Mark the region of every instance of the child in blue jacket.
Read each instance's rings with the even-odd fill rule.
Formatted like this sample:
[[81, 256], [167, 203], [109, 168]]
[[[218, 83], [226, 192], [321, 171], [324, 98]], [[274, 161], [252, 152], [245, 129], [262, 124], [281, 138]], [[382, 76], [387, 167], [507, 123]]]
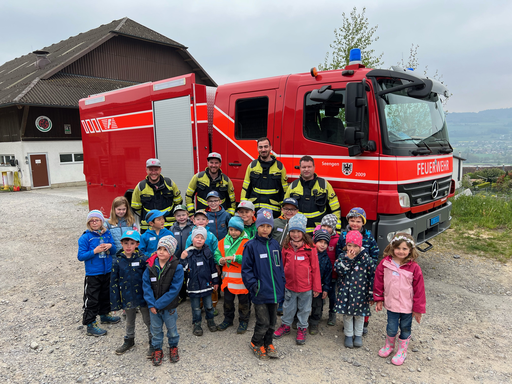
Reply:
[[201, 325], [201, 311], [200, 302], [202, 298], [208, 329], [212, 332], [217, 331], [217, 326], [214, 321], [214, 310], [212, 302], [212, 292], [217, 291], [219, 282], [218, 274], [214, 257], [214, 253], [210, 249], [205, 243], [207, 236], [207, 229], [199, 226], [194, 228], [191, 235], [192, 239], [192, 246], [188, 247], [182, 254], [180, 263], [188, 273], [187, 288], [187, 292], [191, 302], [193, 329], [193, 334], [197, 336], [203, 336], [203, 331]]
[[208, 226], [210, 230], [216, 237], [218, 241], [222, 240], [227, 234], [229, 221], [231, 219], [231, 215], [225, 210], [221, 204], [220, 194], [216, 191], [212, 191], [208, 193], [207, 198], [208, 207], [206, 210], [208, 221]]
[[255, 309], [256, 322], [250, 346], [255, 356], [262, 360], [266, 360], [270, 358], [279, 358], [273, 343], [273, 336], [276, 325], [278, 303], [284, 301], [285, 278], [281, 260], [281, 253], [279, 243], [271, 237], [274, 222], [272, 210], [266, 209], [260, 209], [257, 216], [256, 224], [257, 232], [255, 237], [246, 243], [243, 253], [242, 264], [242, 279], [245, 286], [248, 290]]
[[164, 213], [158, 210], [152, 210], [147, 213], [145, 221], [150, 225], [150, 229], [145, 232], [141, 237], [140, 245], [139, 250], [148, 257], [157, 251], [158, 243], [160, 239], [164, 237], [172, 234], [168, 229], [164, 227], [165, 223]]
[[100, 315], [101, 323], [107, 323], [112, 324], [120, 322], [120, 317], [110, 315], [110, 293], [112, 261], [112, 257], [116, 252], [116, 248], [111, 233], [104, 227], [104, 217], [102, 212], [98, 210], [91, 210], [87, 216], [86, 224], [88, 229], [82, 234], [78, 241], [78, 252], [77, 259], [85, 262], [84, 302], [83, 325], [87, 325], [87, 335], [92, 336], [100, 336], [105, 335], [107, 331], [98, 327], [96, 320], [97, 315]]

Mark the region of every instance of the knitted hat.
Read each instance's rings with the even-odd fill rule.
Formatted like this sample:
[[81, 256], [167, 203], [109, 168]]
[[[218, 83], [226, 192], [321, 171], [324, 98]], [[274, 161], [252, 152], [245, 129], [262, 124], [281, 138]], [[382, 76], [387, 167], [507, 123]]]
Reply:
[[145, 219], [147, 223], [154, 221], [154, 219], [158, 218], [159, 217], [163, 217], [164, 215], [164, 213], [158, 210], [155, 209], [148, 212]]
[[238, 212], [238, 209], [243, 208], [248, 209], [254, 211], [255, 209], [254, 204], [252, 202], [248, 201], [241, 201], [237, 207], [236, 209]]
[[354, 207], [356, 208], [352, 208], [346, 216], [347, 220], [351, 217], [361, 217], [363, 221], [363, 225], [367, 224], [366, 223], [366, 215], [365, 211], [362, 208], [358, 207]]
[[231, 227], [240, 231], [241, 232], [245, 231], [244, 230], [244, 223], [242, 219], [238, 216], [234, 216], [229, 220], [228, 227]]
[[338, 218], [333, 214], [329, 214], [327, 215], [326, 215], [322, 218], [321, 223], [322, 227], [324, 225], [331, 227], [335, 232], [338, 221]]
[[140, 235], [138, 231], [134, 230], [128, 230], [124, 232], [120, 240], [126, 239], [130, 239], [135, 241], [140, 242]]
[[163, 247], [168, 251], [171, 256], [173, 256], [176, 250], [177, 246], [177, 241], [172, 235], [168, 235], [161, 238], [158, 243], [158, 248]]
[[192, 230], [192, 239], [193, 239], [198, 235], [202, 235], [205, 240], [207, 239], [207, 232], [206, 228], [197, 226]]
[[331, 237], [327, 230], [319, 229], [321, 230], [317, 230], [314, 234], [314, 241], [315, 243], [321, 240], [323, 240], [327, 242], [327, 244], [329, 244]]
[[360, 232], [358, 231], [349, 231], [346, 236], [346, 243], [352, 243], [360, 247], [362, 247], [362, 236]]
[[98, 218], [102, 220], [102, 224], [105, 220], [102, 212], [98, 210], [93, 210], [88, 213], [86, 223], [87, 223], [93, 218]]
[[289, 221], [289, 230], [298, 230], [304, 233], [306, 233], [306, 229], [307, 219], [305, 215], [299, 213], [292, 217]]
[[257, 214], [256, 226], [257, 228], [262, 225], [264, 224], [268, 224], [273, 228], [274, 223], [273, 218], [273, 214], [271, 210], [267, 209], [260, 209]]

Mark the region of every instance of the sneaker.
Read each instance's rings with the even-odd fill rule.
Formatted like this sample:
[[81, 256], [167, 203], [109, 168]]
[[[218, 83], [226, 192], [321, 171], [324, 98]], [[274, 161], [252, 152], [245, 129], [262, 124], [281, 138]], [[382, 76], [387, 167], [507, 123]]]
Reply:
[[354, 347], [353, 338], [354, 337], [351, 337], [345, 336], [345, 341], [344, 343], [346, 348], [352, 348]]
[[319, 330], [318, 328], [318, 324], [310, 324], [309, 330], [309, 334], [311, 335], [315, 335], [318, 334]]
[[354, 336], [354, 338], [353, 343], [354, 347], [358, 348], [363, 346], [363, 341], [362, 336]]
[[217, 330], [219, 331], [223, 331], [227, 329], [228, 327], [233, 326], [233, 323], [227, 322], [229, 321], [224, 320], [222, 323], [217, 326]]
[[214, 313], [213, 311], [214, 316], [218, 316], [219, 314], [218, 310], [215, 308], [214, 309]]
[[335, 326], [336, 324], [336, 313], [329, 313], [329, 317], [328, 320], [327, 325], [331, 326]]
[[268, 360], [269, 358], [269, 356], [267, 354], [264, 346], [256, 347], [251, 341], [250, 345], [251, 349], [252, 349], [255, 356], [261, 360]]
[[203, 330], [200, 322], [196, 322], [198, 323], [194, 323], [193, 332], [194, 335], [197, 336], [202, 336], [203, 334]]
[[152, 361], [154, 366], [160, 366], [162, 363], [163, 356], [163, 352], [162, 349], [156, 349], [153, 353], [152, 357]]
[[296, 343], [299, 345], [304, 345], [306, 341], [307, 329], [305, 328], [301, 328], [299, 327], [297, 332]]
[[216, 332], [217, 330], [217, 325], [215, 323], [214, 319], [208, 319], [207, 321], [207, 325], [210, 332]]
[[248, 322], [241, 321], [237, 329], [237, 334], [244, 334], [247, 330], [248, 326]]
[[107, 324], [115, 324], [120, 322], [121, 320], [122, 319], [118, 316], [113, 316], [109, 314], [105, 315], [101, 315], [100, 318], [102, 324], [106, 323]]
[[98, 327], [97, 321], [94, 321], [94, 322], [87, 325], [87, 335], [90, 336], [97, 336], [95, 337], [106, 335], [107, 333], [107, 331]]
[[274, 332], [274, 338], [277, 339], [278, 339], [290, 333], [291, 329], [290, 330], [290, 326], [283, 324]]
[[180, 358], [179, 359], [178, 347], [170, 347], [170, 362], [172, 363], [176, 363], [178, 362]]
[[117, 349], [115, 350], [116, 354], [120, 355], [125, 353], [126, 352], [134, 346], [134, 338], [125, 338], [124, 341], [123, 345]]
[[272, 359], [276, 359], [279, 358], [277, 351], [273, 345], [271, 344], [266, 347], [266, 353], [268, 357]]

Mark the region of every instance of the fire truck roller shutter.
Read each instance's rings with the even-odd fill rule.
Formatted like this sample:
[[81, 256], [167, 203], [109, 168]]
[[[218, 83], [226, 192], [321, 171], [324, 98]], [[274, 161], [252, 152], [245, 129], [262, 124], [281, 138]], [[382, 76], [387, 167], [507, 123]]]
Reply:
[[340, 108], [336, 106], [326, 106], [325, 111], [325, 117], [321, 120], [322, 135], [322, 139], [327, 142], [331, 142], [337, 144], [344, 144], [344, 126], [342, 121], [338, 116]]
[[162, 174], [172, 179], [177, 185], [183, 195], [186, 191], [191, 177], [194, 173], [193, 146], [190, 107], [190, 96], [185, 96], [177, 98], [156, 101], [154, 103], [155, 137], [157, 158], [161, 161], [162, 167]]

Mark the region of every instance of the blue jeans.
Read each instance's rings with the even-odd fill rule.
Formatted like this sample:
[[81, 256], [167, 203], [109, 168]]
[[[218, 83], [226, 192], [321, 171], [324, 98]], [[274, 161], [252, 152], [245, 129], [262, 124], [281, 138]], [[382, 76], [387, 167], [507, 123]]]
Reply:
[[412, 317], [412, 313], [407, 314], [394, 312], [387, 310], [387, 327], [386, 332], [389, 337], [395, 337], [398, 332], [398, 328], [400, 325], [400, 334], [399, 339], [405, 340], [409, 338], [411, 334]]
[[190, 297], [191, 306], [192, 310], [192, 320], [193, 324], [202, 322], [200, 303], [201, 298], [203, 302], [203, 306], [205, 309], [205, 318], [208, 320], [214, 318], [214, 311], [211, 294], [206, 295], [208, 296], [200, 297]]
[[178, 347], [179, 337], [176, 324], [178, 316], [176, 308], [171, 310], [166, 310], [160, 311], [156, 314], [153, 314], [150, 310], [150, 322], [152, 338], [152, 345], [154, 349], [162, 349], [163, 341], [163, 324], [165, 323], [167, 330], [167, 335], [168, 339], [169, 347]]
[[285, 299], [283, 305], [283, 310], [282, 323], [289, 326], [291, 325], [294, 319], [296, 314], [298, 319], [297, 325], [301, 328], [308, 328], [308, 320], [312, 304], [312, 292], [311, 290], [304, 292], [296, 292], [286, 289], [285, 290]]

